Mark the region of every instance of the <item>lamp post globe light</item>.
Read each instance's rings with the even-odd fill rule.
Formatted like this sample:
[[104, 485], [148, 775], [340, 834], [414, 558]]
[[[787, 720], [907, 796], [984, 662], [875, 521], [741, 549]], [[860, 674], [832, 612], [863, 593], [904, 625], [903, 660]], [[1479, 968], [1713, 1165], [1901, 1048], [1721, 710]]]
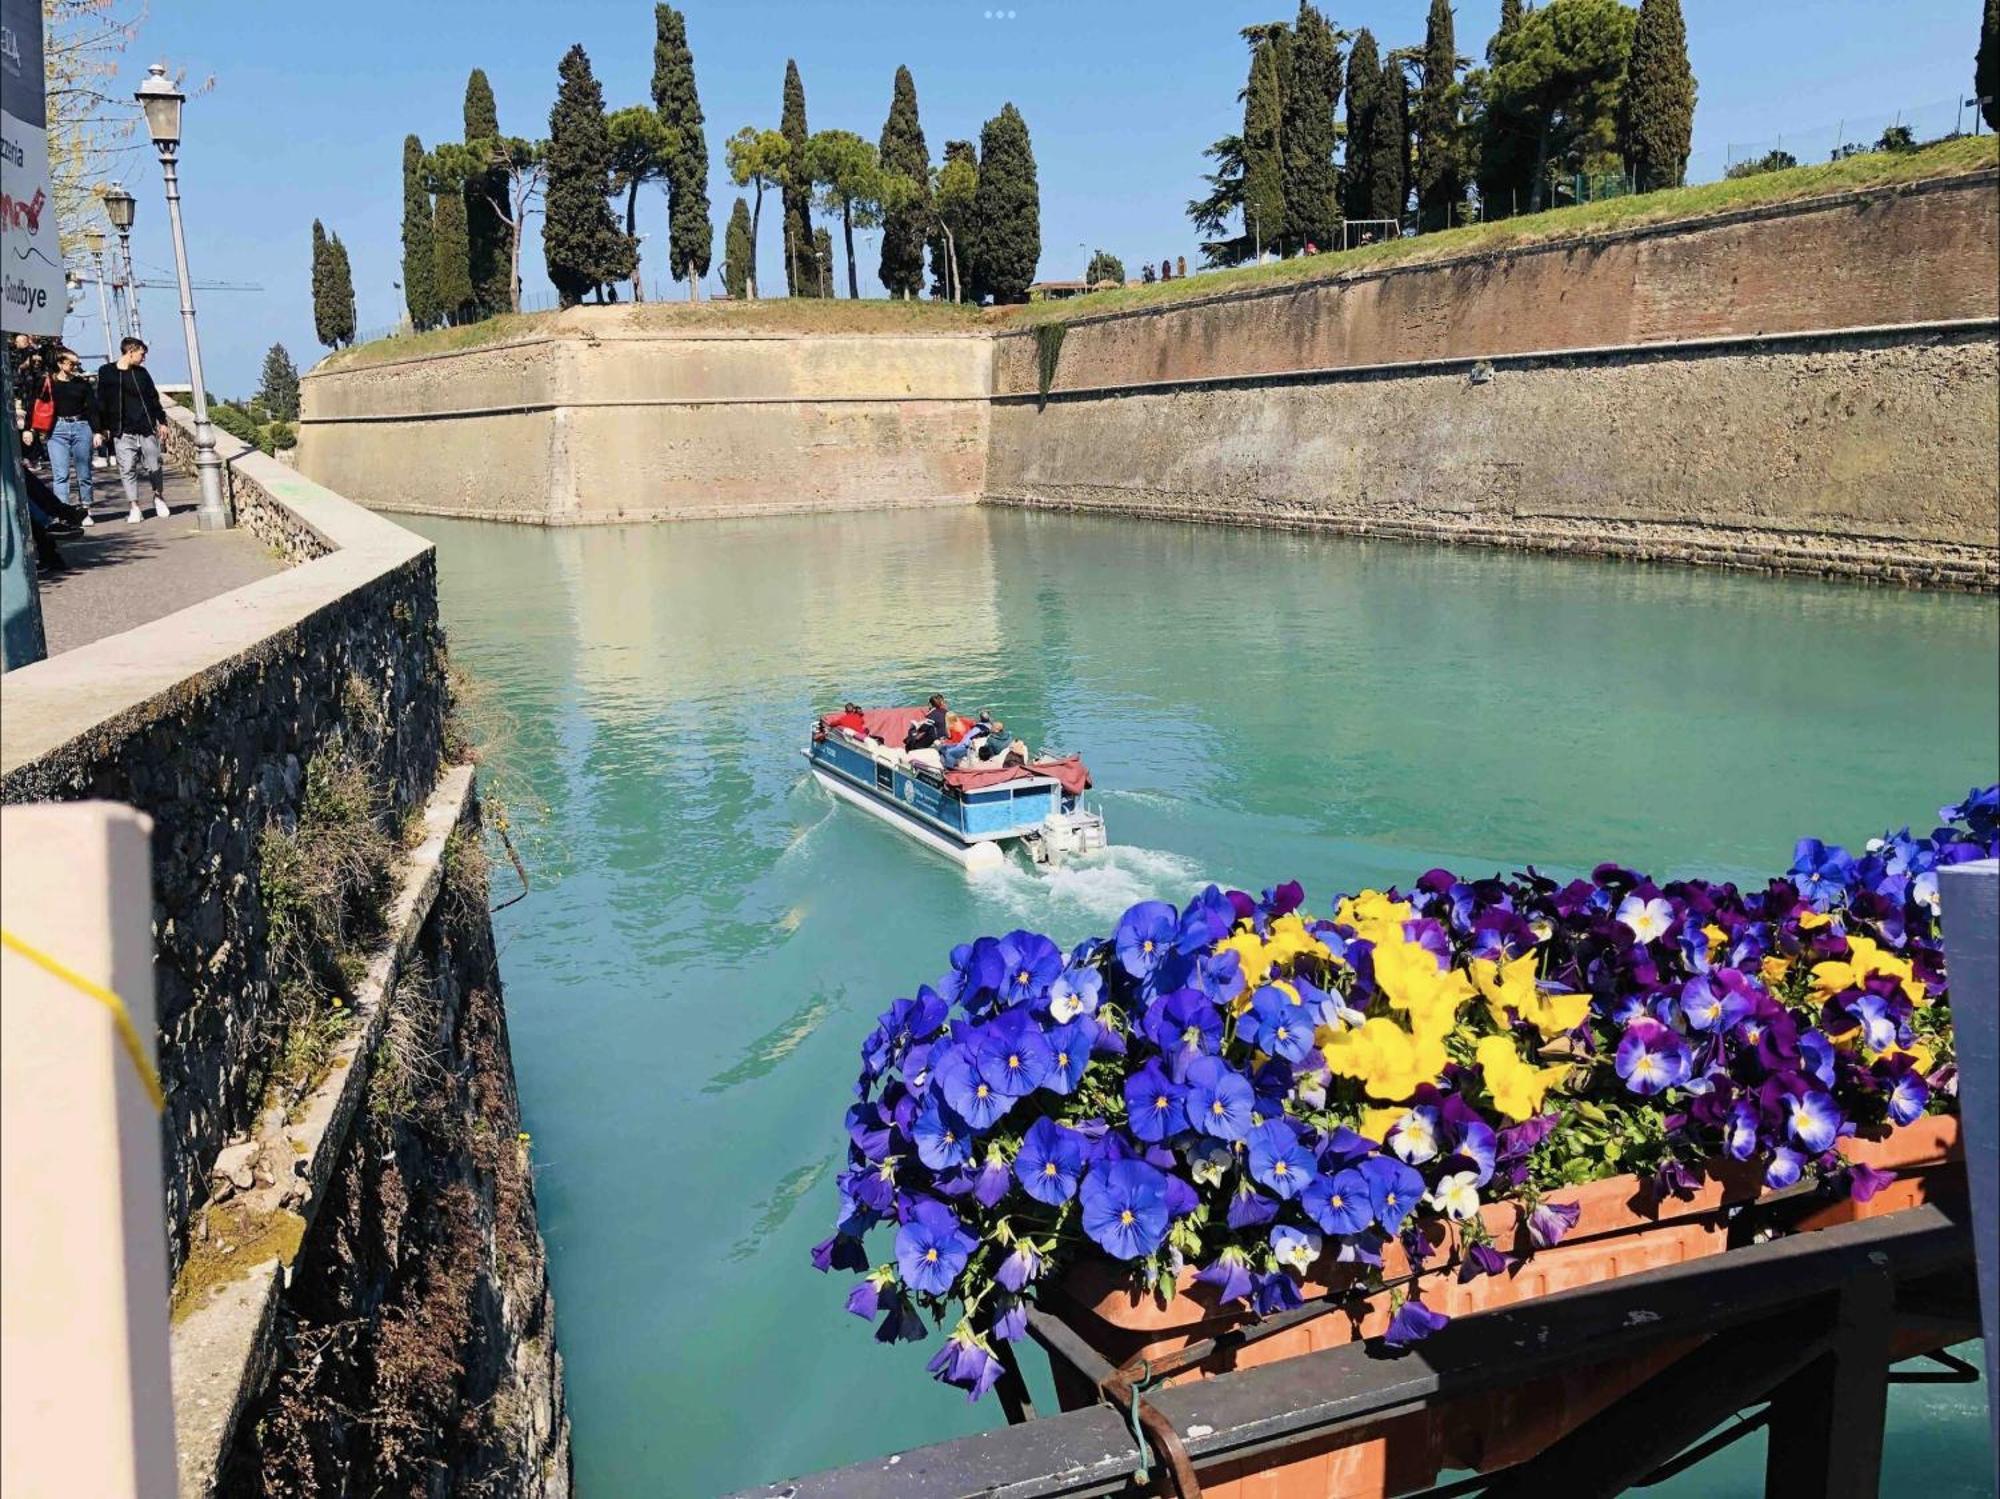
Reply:
[[164, 65], [153, 64], [135, 96], [144, 111], [148, 130], [161, 162], [176, 266], [195, 417], [196, 468], [201, 492], [196, 524], [202, 532], [232, 527], [233, 519], [223, 491], [220, 459], [216, 451], [214, 430], [209, 417], [183, 229], [177, 173], [177, 157], [181, 136], [181, 119], [185, 96], [167, 77]]
[[129, 336], [140, 336], [140, 329], [137, 290], [133, 275], [129, 246], [129, 239], [135, 216], [136, 200], [121, 184], [113, 183], [106, 191], [103, 199], [107, 217], [120, 239], [114, 286], [121, 303], [121, 323]]
[[106, 288], [103, 254], [106, 242], [104, 232], [94, 224], [85, 229], [83, 237], [94, 266], [106, 352], [105, 363], [110, 363], [117, 357], [114, 348], [114, 334]]

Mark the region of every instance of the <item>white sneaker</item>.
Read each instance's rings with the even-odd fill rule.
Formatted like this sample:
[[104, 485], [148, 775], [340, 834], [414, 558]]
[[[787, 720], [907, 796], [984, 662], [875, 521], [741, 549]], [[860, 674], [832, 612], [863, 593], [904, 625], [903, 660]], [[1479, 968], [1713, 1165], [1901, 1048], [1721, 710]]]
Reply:
[[86, 509], [79, 524], [86, 529], [95, 525], [94, 517], [88, 509]]
[[140, 523], [143, 518], [140, 508], [134, 503], [130, 509], [126, 519], [127, 523], [133, 524]]
[[167, 519], [171, 517], [171, 511], [162, 497], [156, 495], [154, 502], [156, 516], [161, 519]]

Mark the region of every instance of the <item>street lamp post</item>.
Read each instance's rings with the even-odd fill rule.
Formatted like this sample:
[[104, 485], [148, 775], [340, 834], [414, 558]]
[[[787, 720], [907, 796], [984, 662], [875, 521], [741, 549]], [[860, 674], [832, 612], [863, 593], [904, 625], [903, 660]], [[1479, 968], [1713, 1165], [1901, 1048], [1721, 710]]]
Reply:
[[181, 135], [181, 115], [185, 97], [166, 76], [163, 64], [154, 64], [135, 95], [146, 115], [148, 130], [161, 162], [174, 250], [195, 417], [196, 468], [201, 492], [196, 524], [201, 531], [228, 529], [234, 520], [223, 492], [221, 466], [208, 409], [184, 237], [177, 174], [177, 156]]
[[94, 264], [106, 353], [104, 362], [108, 364], [117, 358], [114, 348], [114, 333], [106, 287], [104, 260], [105, 237], [102, 230], [93, 225], [84, 230], [84, 241]]
[[120, 294], [122, 322], [127, 336], [140, 336], [140, 326], [137, 288], [133, 274], [129, 245], [129, 238], [135, 215], [136, 199], [120, 185], [113, 183], [103, 196], [108, 219], [119, 237], [118, 274], [115, 284]]

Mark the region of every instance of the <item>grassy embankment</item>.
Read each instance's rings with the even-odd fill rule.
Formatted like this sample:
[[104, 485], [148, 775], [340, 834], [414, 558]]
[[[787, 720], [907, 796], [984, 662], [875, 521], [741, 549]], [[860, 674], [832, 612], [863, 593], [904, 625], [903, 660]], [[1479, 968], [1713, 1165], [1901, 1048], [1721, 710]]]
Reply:
[[484, 346], [573, 326], [597, 332], [630, 331], [907, 334], [994, 331], [1156, 306], [1200, 297], [1338, 277], [1361, 270], [1446, 259], [1684, 219], [1696, 219], [1779, 203], [1964, 173], [2000, 164], [2000, 137], [1989, 135], [1948, 141], [1913, 153], [1871, 152], [1836, 162], [1585, 204], [1331, 253], [1023, 306], [975, 308], [929, 302], [772, 299], [754, 302], [657, 303], [496, 317], [476, 324], [372, 342], [330, 355], [319, 368], [348, 368], [396, 359]]

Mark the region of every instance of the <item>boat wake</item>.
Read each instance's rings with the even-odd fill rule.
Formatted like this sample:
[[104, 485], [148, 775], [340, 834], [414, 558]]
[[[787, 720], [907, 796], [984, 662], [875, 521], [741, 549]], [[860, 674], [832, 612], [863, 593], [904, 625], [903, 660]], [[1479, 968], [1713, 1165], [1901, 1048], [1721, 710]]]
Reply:
[[1079, 915], [1102, 921], [1114, 920], [1132, 905], [1147, 898], [1183, 902], [1201, 883], [1195, 864], [1169, 852], [1125, 845], [1116, 845], [1050, 869], [1031, 869], [1015, 861], [968, 875], [973, 889], [1019, 917], [1041, 921]]

